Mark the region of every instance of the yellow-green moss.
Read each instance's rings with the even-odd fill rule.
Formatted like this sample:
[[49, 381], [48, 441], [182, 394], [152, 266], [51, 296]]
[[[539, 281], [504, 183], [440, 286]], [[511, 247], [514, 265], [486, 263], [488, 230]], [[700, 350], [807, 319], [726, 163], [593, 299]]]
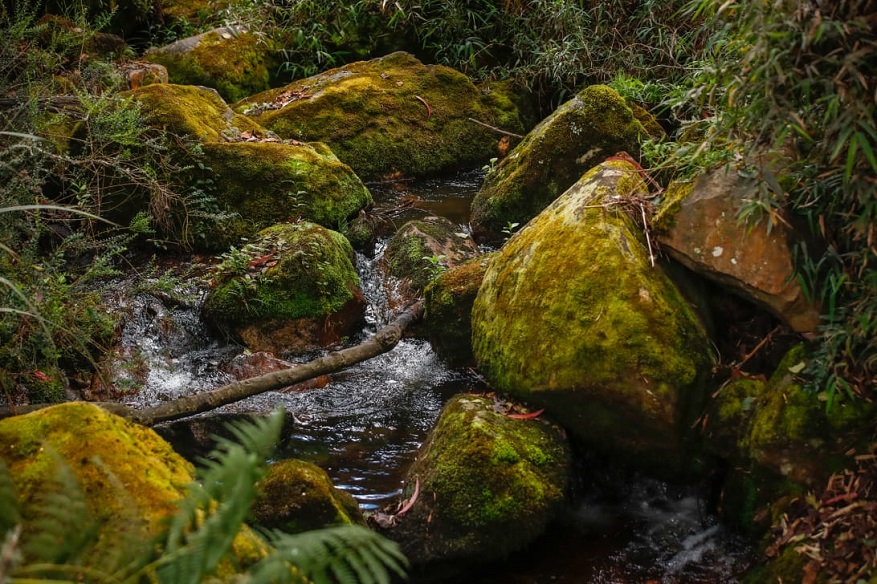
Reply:
[[160, 50], [151, 52], [144, 56], [145, 60], [166, 66], [171, 83], [186, 85], [199, 85], [216, 89], [224, 99], [232, 102], [269, 89], [270, 71], [277, 66], [272, 60], [273, 48], [265, 38], [248, 32], [240, 32], [225, 39], [217, 30], [203, 34], [197, 45], [189, 51], [178, 53], [167, 52]]
[[489, 232], [498, 233], [510, 222], [525, 223], [535, 216], [578, 180], [584, 172], [607, 157], [624, 150], [634, 157], [638, 156], [640, 139], [647, 135], [647, 131], [635, 117], [623, 98], [608, 86], [594, 85], [586, 88], [574, 98], [561, 106], [532, 130], [486, 178], [472, 205], [473, 221]]
[[[365, 181], [399, 171], [407, 176], [424, 176], [483, 163], [495, 155], [497, 136], [490, 131], [470, 121], [470, 117], [495, 126], [500, 118], [507, 131], [520, 131], [520, 124], [507, 102], [497, 111], [463, 74], [439, 65], [425, 66], [407, 53], [395, 53], [379, 59], [356, 63], [253, 96], [234, 106], [236, 111], [250, 113], [256, 121], [285, 138], [324, 142]], [[299, 97], [278, 110], [273, 104], [285, 95]]]
[[681, 181], [677, 180], [670, 183], [664, 193], [663, 197], [663, 201], [652, 219], [651, 224], [652, 229], [659, 231], [668, 231], [672, 228], [675, 216], [681, 207], [681, 203], [691, 194], [694, 183], [693, 181]]
[[471, 364], [474, 359], [471, 342], [471, 310], [488, 265], [493, 254], [488, 254], [468, 261], [443, 273], [429, 284], [424, 291], [425, 305], [425, 318], [431, 344], [441, 357], [456, 366]]
[[253, 507], [254, 522], [265, 528], [280, 529], [288, 533], [296, 533], [339, 524], [364, 524], [363, 519], [357, 503], [349, 493], [335, 488], [325, 471], [315, 465], [299, 460], [290, 459], [277, 462], [270, 466], [266, 475], [259, 483], [260, 492]]
[[681, 436], [704, 400], [702, 382], [712, 363], [709, 344], [695, 314], [661, 268], [651, 266], [647, 250], [635, 225], [619, 207], [600, 208], [614, 193], [644, 188], [633, 165], [615, 160], [594, 169], [507, 242], [490, 264], [472, 310], [473, 348], [481, 370], [494, 385], [522, 399], [544, 403], [577, 436], [598, 447], [612, 452], [634, 465], [668, 474], [691, 461], [681, 443]]
[[154, 84], [119, 94], [124, 97], [130, 97], [143, 105], [144, 112], [150, 124], [178, 136], [185, 136], [201, 142], [225, 142], [225, 136], [236, 136], [244, 132], [250, 132], [258, 136], [264, 136], [265, 130], [248, 118], [234, 113], [217, 93], [208, 89], [188, 85]]
[[255, 275], [227, 274], [217, 277], [220, 283], [208, 293], [203, 309], [206, 317], [222, 324], [246, 324], [261, 320], [293, 319], [325, 316], [341, 310], [355, 297], [359, 284], [359, 279], [352, 262], [354, 252], [348, 241], [340, 234], [307, 221], [277, 225], [262, 231], [254, 245], [266, 250], [276, 262], [262, 273], [260, 265]]
[[476, 557], [482, 561], [502, 557], [526, 544], [542, 532], [564, 500], [570, 469], [570, 453], [559, 429], [543, 420], [513, 420], [494, 410], [492, 398], [462, 393], [451, 399], [444, 409], [437, 424], [424, 445], [409, 475], [420, 479], [422, 505], [414, 507], [422, 517], [431, 516], [429, 552], [444, 559], [463, 556]]

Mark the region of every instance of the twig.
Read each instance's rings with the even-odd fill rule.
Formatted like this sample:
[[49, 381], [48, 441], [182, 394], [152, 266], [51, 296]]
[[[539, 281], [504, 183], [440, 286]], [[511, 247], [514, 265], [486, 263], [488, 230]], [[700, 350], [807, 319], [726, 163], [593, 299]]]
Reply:
[[641, 212], [643, 224], [643, 232], [646, 238], [649, 254], [651, 265], [654, 269], [655, 265], [655, 258], [653, 252], [652, 246], [649, 233], [649, 225], [646, 216], [644, 205], [641, 204], [639, 205]]
[[430, 119], [432, 114], [432, 110], [430, 106], [427, 101], [423, 98], [417, 95], [413, 96], [422, 103], [427, 109], [428, 117], [427, 115], [427, 120], [429, 120]]
[[522, 139], [524, 138], [524, 136], [511, 132], [505, 131], [480, 121], [470, 117], [467, 119], [472, 122], [494, 131], [499, 133], [505, 135]]
[[405, 514], [412, 508], [418, 497], [419, 493], [420, 486], [419, 482], [419, 478], [415, 478], [415, 484], [414, 491], [412, 495], [405, 504], [394, 516], [398, 517]]
[[741, 367], [757, 353], [771, 338], [781, 327], [777, 326], [764, 337], [755, 347], [752, 351], [745, 355], [743, 359], [737, 366], [738, 368]]

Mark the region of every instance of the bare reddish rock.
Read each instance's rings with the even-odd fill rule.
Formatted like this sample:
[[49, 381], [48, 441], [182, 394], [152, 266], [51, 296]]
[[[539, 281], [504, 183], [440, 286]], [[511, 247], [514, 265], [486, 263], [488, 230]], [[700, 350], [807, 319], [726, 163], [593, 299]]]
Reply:
[[757, 193], [758, 185], [756, 180], [742, 177], [733, 170], [718, 169], [702, 175], [692, 183], [674, 183], [669, 187], [667, 200], [655, 219], [661, 246], [675, 259], [701, 275], [728, 287], [741, 296], [769, 310], [795, 330], [802, 333], [814, 332], [820, 321], [820, 313], [817, 306], [808, 301], [794, 277], [791, 244], [796, 235], [784, 220], [778, 218], [768, 230], [765, 221], [749, 226], [738, 218], [745, 200], [753, 198]]

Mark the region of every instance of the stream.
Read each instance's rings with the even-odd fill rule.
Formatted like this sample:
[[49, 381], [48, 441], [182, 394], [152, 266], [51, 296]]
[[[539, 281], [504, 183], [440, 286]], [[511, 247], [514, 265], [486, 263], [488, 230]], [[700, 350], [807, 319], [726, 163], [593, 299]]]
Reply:
[[[203, 415], [156, 428], [183, 454], [190, 457], [201, 454], [196, 437], [216, 430], [218, 421], [248, 413], [265, 413], [280, 405], [287, 413], [287, 423], [275, 457], [307, 459], [325, 469], [338, 487], [352, 494], [364, 511], [379, 509], [399, 499], [406, 470], [436, 420], [445, 401], [457, 392], [482, 389], [472, 373], [450, 369], [437, 357], [426, 340], [406, 337], [390, 352], [330, 376], [324, 386], [307, 390], [267, 392]], [[752, 561], [752, 544], [730, 532], [703, 511], [698, 489], [673, 487], [641, 476], [634, 481], [605, 481], [583, 494], [549, 533], [513, 557], [452, 581], [490, 584], [585, 583], [735, 583]], [[149, 293], [115, 298], [119, 309], [126, 315], [116, 359], [129, 365], [116, 368], [116, 384], [140, 385], [140, 391], [119, 400], [140, 408], [190, 392], [204, 391], [234, 380], [224, 365], [243, 354], [243, 348], [212, 336], [199, 319], [198, 307], [204, 281], [195, 273], [173, 292], [190, 300], [174, 304]], [[389, 185], [370, 185], [378, 207], [405, 207], [405, 212], [394, 219], [399, 227], [405, 220], [435, 213], [444, 216], [466, 228], [470, 203], [484, 174], [471, 171], [446, 179]], [[390, 319], [386, 287], [375, 264], [383, 248], [379, 243], [374, 259], [358, 254], [357, 263], [369, 307], [364, 329], [352, 344], [372, 334]], [[303, 362], [317, 356], [312, 354], [290, 359]], [[162, 270], [154, 270], [157, 281]]]

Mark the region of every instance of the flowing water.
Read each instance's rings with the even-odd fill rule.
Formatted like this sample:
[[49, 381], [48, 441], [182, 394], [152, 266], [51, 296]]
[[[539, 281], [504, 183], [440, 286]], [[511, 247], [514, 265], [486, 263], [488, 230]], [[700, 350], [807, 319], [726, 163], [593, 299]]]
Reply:
[[[405, 472], [447, 399], [457, 392], [481, 388], [469, 374], [447, 368], [424, 340], [405, 338], [390, 352], [330, 376], [324, 387], [301, 390], [268, 392], [228, 406], [208, 415], [213, 419], [285, 408], [288, 421], [276, 456], [308, 459], [325, 469], [338, 487], [351, 493], [365, 510], [376, 509], [398, 500]], [[675, 489], [650, 479], [641, 478], [591, 489], [547, 535], [507, 561], [457, 578], [457, 582], [504, 583], [719, 583], [734, 582], [749, 562], [750, 547], [703, 513], [695, 489]], [[137, 363], [118, 373], [142, 390], [121, 400], [141, 408], [189, 392], [204, 391], [233, 380], [223, 365], [244, 352], [242, 348], [211, 335], [200, 321], [198, 311], [204, 278], [195, 277], [175, 292], [189, 301], [170, 303], [149, 295], [116, 299], [126, 316], [117, 361]], [[469, 205], [483, 175], [477, 171], [438, 181], [371, 186], [380, 207], [404, 206], [407, 210], [396, 221], [440, 213], [466, 229]], [[359, 342], [391, 319], [387, 290], [374, 259], [359, 255], [357, 262], [369, 306], [364, 331], [351, 342]], [[198, 419], [180, 421], [159, 429], [180, 451], [191, 455], [199, 452], [188, 440]], [[292, 360], [305, 361], [316, 355], [307, 355]]]

